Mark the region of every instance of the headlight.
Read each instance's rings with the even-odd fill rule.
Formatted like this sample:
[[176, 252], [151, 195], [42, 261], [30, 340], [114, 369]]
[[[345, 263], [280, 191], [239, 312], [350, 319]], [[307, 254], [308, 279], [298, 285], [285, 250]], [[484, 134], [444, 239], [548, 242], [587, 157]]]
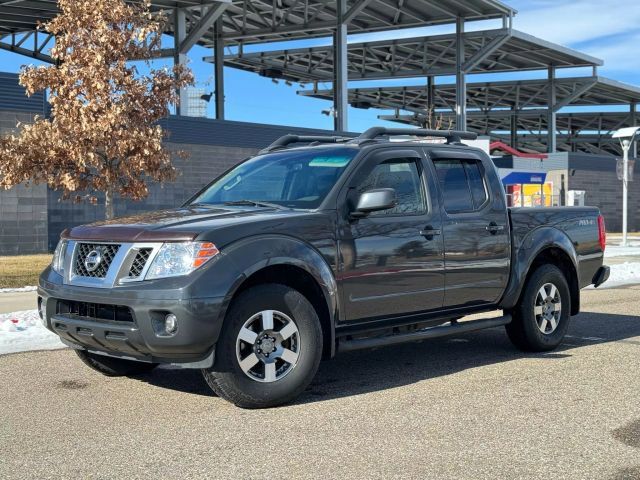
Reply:
[[146, 275], [145, 279], [149, 280], [154, 279], [186, 275], [200, 267], [220, 252], [212, 242], [188, 242], [186, 243], [164, 243], [155, 257]]
[[60, 240], [57, 245], [54, 253], [51, 265], [53, 270], [58, 274], [63, 275], [64, 271], [64, 263], [65, 255], [67, 244], [67, 240]]

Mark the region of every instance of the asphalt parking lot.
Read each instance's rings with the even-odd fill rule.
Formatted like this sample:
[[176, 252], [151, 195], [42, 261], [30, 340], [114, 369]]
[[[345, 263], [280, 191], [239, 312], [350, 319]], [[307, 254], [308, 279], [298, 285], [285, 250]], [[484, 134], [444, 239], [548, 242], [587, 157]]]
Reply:
[[512, 348], [501, 328], [446, 339], [346, 354], [323, 364], [315, 382], [295, 405], [260, 411], [241, 410], [211, 395], [198, 372], [163, 368], [139, 378], [106, 378], [84, 367], [70, 350], [13, 354], [0, 357], [0, 478], [294, 478], [434, 478], [505, 479], [528, 478], [579, 479], [640, 479], [640, 286], [621, 289], [583, 292], [583, 313], [574, 319], [569, 336], [560, 351], [542, 355], [525, 355]]

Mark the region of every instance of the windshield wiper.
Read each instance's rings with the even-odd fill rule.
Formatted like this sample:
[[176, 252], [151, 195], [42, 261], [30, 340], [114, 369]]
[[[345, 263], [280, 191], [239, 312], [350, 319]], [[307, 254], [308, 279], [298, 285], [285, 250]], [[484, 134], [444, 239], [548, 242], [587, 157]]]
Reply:
[[287, 209], [284, 206], [272, 203], [261, 201], [257, 201], [242, 199], [244, 200], [230, 201], [224, 202], [224, 205], [233, 206], [251, 206], [271, 208], [280, 209]]

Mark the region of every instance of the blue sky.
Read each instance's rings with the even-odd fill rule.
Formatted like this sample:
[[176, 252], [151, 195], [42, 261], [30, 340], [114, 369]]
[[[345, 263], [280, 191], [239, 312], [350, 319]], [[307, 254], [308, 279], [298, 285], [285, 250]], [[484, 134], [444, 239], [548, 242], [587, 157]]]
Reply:
[[[638, 67], [637, 46], [640, 42], [640, 1], [631, 0], [504, 0], [519, 11], [513, 22], [515, 28], [538, 37], [580, 50], [604, 60], [605, 65], [599, 69], [601, 75], [634, 85], [640, 85], [640, 71]], [[320, 113], [330, 106], [328, 102], [299, 96], [295, 92], [300, 89], [299, 85], [288, 86], [281, 82], [276, 85], [269, 80], [249, 73], [227, 68], [225, 72], [226, 98], [226, 118], [232, 120], [322, 128], [332, 128], [332, 119]], [[190, 53], [191, 66], [195, 73], [198, 86], [213, 90], [213, 65], [202, 62], [202, 57], [212, 54], [210, 50], [195, 46]], [[382, 123], [376, 117], [386, 111], [349, 109], [349, 128], [353, 131], [361, 131], [372, 125]], [[0, 71], [17, 72], [22, 64], [30, 63], [31, 59], [6, 52], [0, 52]], [[451, 26], [404, 30], [401, 35], [407, 37], [425, 34], [445, 33], [453, 30]], [[361, 86], [416, 84], [423, 83], [421, 78], [400, 81], [370, 82], [351, 82], [350, 87]], [[349, 42], [377, 39], [382, 37], [399, 36], [397, 32], [392, 35], [385, 33], [349, 36]], [[500, 27], [500, 22], [478, 22], [467, 25], [468, 30]], [[289, 46], [308, 46], [328, 43], [331, 39], [316, 39], [307, 41], [289, 42]], [[517, 78], [541, 78], [546, 72], [520, 74]], [[563, 71], [561, 75], [588, 75], [590, 71]], [[489, 77], [483, 75], [483, 80], [504, 79], [513, 77], [502, 75]], [[276, 44], [268, 48], [281, 48], [284, 44]], [[448, 82], [452, 79], [440, 78], [439, 82]], [[210, 117], [214, 113], [210, 107]]]

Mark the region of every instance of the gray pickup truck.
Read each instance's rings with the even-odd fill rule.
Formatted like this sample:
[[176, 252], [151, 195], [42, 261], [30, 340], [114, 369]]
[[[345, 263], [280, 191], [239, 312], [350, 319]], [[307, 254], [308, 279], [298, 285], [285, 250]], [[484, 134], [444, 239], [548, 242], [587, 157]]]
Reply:
[[[64, 231], [51, 265], [40, 275], [38, 306], [44, 324], [73, 349], [85, 364], [106, 375], [133, 375], [149, 371], [161, 363], [201, 369], [213, 392], [243, 408], [276, 406], [296, 398], [311, 382], [322, 358], [330, 358], [339, 352], [377, 347], [502, 326], [516, 347], [529, 351], [547, 351], [558, 347], [580, 307], [580, 288], [608, 280], [609, 269], [603, 266], [606, 228], [597, 207], [508, 208], [502, 184], [491, 159], [482, 151], [460, 143], [476, 136], [467, 132], [373, 128], [355, 138], [286, 136], [214, 180], [179, 208], [80, 226]], [[468, 320], [466, 316], [485, 312], [485, 318]]]

